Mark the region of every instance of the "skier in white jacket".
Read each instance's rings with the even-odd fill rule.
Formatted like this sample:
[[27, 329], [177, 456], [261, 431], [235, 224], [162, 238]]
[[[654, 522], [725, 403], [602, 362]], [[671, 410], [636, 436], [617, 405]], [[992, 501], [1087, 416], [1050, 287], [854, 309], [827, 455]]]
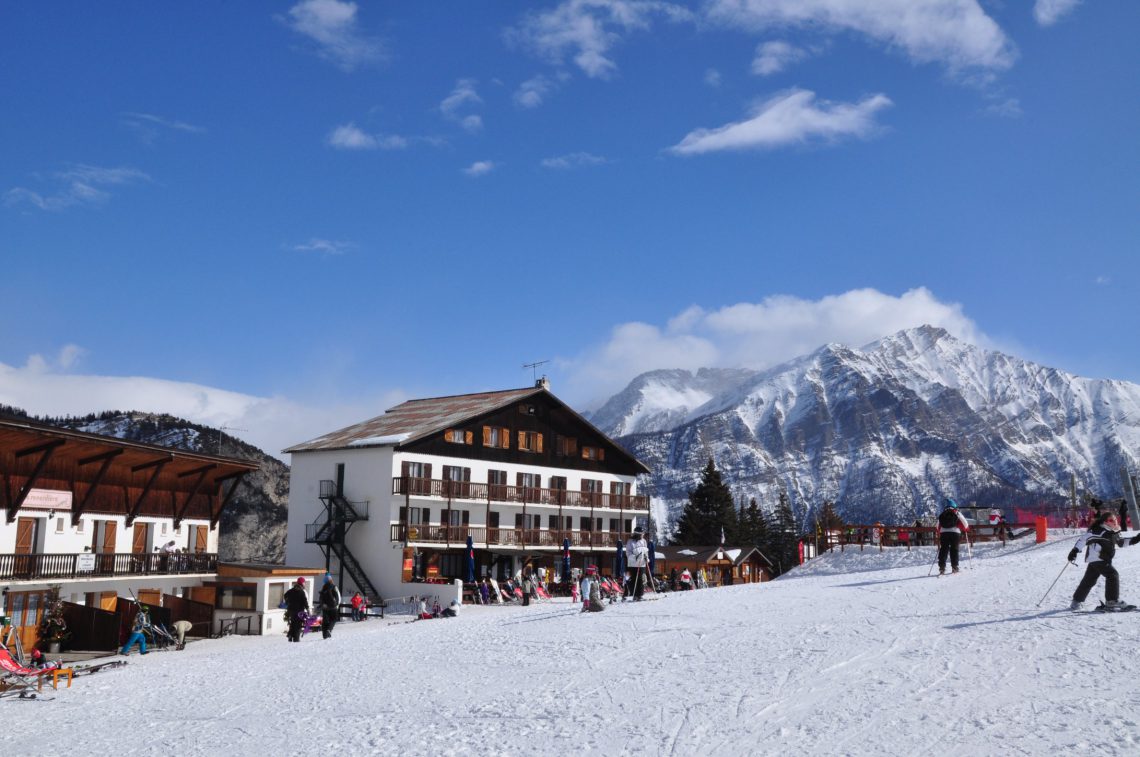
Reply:
[[639, 525], [634, 530], [625, 547], [628, 568], [632, 576], [632, 582], [626, 585], [626, 595], [631, 596], [636, 600], [640, 601], [648, 578], [648, 558], [649, 554], [648, 545], [644, 537], [643, 529]]

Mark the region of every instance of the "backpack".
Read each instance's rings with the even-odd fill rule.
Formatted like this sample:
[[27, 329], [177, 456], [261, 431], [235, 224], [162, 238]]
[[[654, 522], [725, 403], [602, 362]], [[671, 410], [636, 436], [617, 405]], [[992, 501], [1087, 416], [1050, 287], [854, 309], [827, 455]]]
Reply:
[[940, 527], [944, 529], [959, 527], [958, 514], [957, 510], [947, 509], [940, 514], [938, 519]]

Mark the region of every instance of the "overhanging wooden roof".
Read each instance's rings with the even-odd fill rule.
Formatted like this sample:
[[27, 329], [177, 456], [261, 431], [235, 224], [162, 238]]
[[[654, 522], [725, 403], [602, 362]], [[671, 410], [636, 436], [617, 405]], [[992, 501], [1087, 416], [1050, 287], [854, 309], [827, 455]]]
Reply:
[[32, 488], [70, 492], [72, 524], [76, 524], [83, 513], [126, 515], [127, 526], [138, 516], [172, 517], [177, 526], [184, 518], [207, 519], [215, 526], [243, 477], [258, 467], [253, 462], [190, 452], [100, 435], [52, 427], [20, 419], [0, 418], [0, 504], [9, 523], [14, 521]]

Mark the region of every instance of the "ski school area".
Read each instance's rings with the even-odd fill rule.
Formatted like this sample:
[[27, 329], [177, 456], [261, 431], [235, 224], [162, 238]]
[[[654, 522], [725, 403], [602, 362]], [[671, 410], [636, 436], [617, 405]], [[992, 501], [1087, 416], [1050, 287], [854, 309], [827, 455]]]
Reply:
[[[181, 652], [130, 656], [126, 665], [61, 686], [50, 701], [0, 699], [7, 726], [0, 737], [3, 755], [92, 754], [178, 755], [343, 753], [360, 754], [656, 754], [780, 755], [806, 753], [861, 755], [953, 753], [991, 755], [1140, 754], [1140, 686], [1136, 686], [1140, 613], [1073, 613], [1068, 603], [1085, 569], [1066, 562], [1077, 535], [1056, 532], [1044, 543], [976, 543], [957, 575], [930, 576], [935, 547], [835, 550], [766, 583], [662, 594], [646, 601], [608, 604], [601, 613], [583, 613], [570, 599], [559, 598], [526, 607], [517, 604], [464, 606], [456, 618], [411, 622], [405, 617], [338, 623], [327, 641], [315, 632], [290, 645], [282, 634], [194, 641]], [[1117, 552], [1123, 600], [1140, 597], [1140, 547]], [[1090, 594], [1090, 607], [1103, 594], [1103, 580]]]

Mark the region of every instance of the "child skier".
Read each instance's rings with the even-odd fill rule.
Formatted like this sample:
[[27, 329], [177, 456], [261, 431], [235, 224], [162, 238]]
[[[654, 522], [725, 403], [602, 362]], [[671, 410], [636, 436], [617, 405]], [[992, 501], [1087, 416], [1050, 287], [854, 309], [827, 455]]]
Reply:
[[1105, 602], [1102, 606], [1105, 611], [1122, 611], [1136, 608], [1119, 600], [1119, 575], [1112, 563], [1116, 548], [1140, 543], [1140, 532], [1127, 541], [1119, 535], [1120, 527], [1117, 514], [1109, 509], [1098, 512], [1088, 531], [1080, 537], [1068, 556], [1069, 561], [1075, 564], [1076, 558], [1081, 549], [1086, 549], [1086, 571], [1073, 596], [1070, 609], [1075, 611], [1079, 609], [1101, 576], [1105, 578]]

